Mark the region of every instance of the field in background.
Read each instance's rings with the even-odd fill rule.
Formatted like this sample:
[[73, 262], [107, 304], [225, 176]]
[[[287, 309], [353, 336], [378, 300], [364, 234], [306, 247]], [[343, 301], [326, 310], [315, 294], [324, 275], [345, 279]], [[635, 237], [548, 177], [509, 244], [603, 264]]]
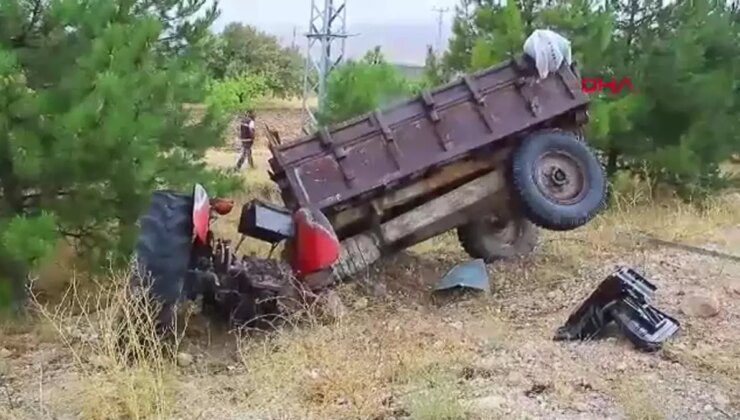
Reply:
[[[50, 307], [40, 321], [28, 327], [0, 328], [0, 412], [12, 418], [210, 418], [351, 419], [636, 418], [738, 418], [740, 408], [740, 263], [652, 245], [644, 241], [642, 234], [740, 255], [740, 194], [730, 193], [709, 203], [702, 209], [670, 200], [650, 204], [647, 190], [637, 184], [624, 187], [615, 206], [584, 228], [565, 233], [544, 232], [541, 245], [534, 254], [522, 259], [495, 264], [488, 268], [494, 292], [489, 296], [434, 298], [429, 289], [454, 264], [467, 260], [452, 232], [428, 241], [372, 268], [355, 282], [338, 288], [345, 306], [344, 315], [330, 321], [317, 316], [267, 335], [237, 338], [199, 317], [193, 318], [174, 361], [149, 347], [133, 347], [149, 357], [121, 360], [111, 349], [111, 327], [102, 304], [86, 301], [82, 312], [56, 312]], [[659, 286], [657, 306], [680, 318], [682, 335], [662, 351], [652, 355], [636, 353], [625, 340], [617, 337], [585, 343], [554, 343], [550, 338], [572, 309], [619, 263], [634, 266]], [[268, 154], [263, 137], [258, 137], [255, 155], [257, 170], [243, 170], [245, 191], [235, 199], [239, 205], [254, 197], [276, 200], [275, 190], [265, 171]], [[258, 120], [278, 129], [286, 140], [300, 134], [300, 111], [294, 107], [258, 112]], [[688, 302], [694, 295], [714, 301], [719, 313], [711, 318], [692, 317]], [[229, 168], [237, 154], [228, 148], [209, 152], [209, 164]], [[235, 240], [236, 211], [216, 225], [217, 233]], [[265, 257], [268, 247], [249, 239], [242, 250]]]
[[[297, 109], [302, 109], [303, 105], [303, 98], [264, 98], [257, 103], [257, 108], [263, 110], [267, 109], [274, 110]], [[314, 108], [317, 106], [318, 102], [317, 98], [313, 97], [308, 99], [308, 107]]]

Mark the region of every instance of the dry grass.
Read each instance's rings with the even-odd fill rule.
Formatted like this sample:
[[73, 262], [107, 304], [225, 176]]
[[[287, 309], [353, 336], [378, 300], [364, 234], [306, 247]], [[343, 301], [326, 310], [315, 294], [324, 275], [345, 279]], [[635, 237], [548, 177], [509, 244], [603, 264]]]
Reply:
[[734, 179], [740, 179], [740, 160], [734, 160], [734, 159], [724, 163], [720, 165], [721, 170], [730, 177]]
[[[269, 97], [259, 100], [256, 105], [256, 108], [260, 110], [266, 110], [277, 109], [281, 110], [290, 109], [302, 109], [303, 105], [303, 101], [302, 98], [283, 98]], [[314, 97], [309, 99], [308, 106], [315, 108], [318, 103], [318, 99]]]
[[391, 415], [396, 407], [399, 395], [405, 396], [411, 410], [418, 410], [422, 419], [432, 409], [443, 406], [451, 412], [461, 412], [448, 392], [446, 399], [431, 401], [428, 392], [440, 383], [451, 385], [450, 375], [454, 375], [473, 356], [470, 346], [459, 332], [443, 324], [434, 315], [421, 320], [413, 311], [393, 311], [389, 308], [379, 308], [374, 311], [354, 314], [337, 325], [280, 331], [259, 342], [242, 341], [240, 348], [241, 360], [247, 371], [243, 384], [250, 396], [247, 403], [250, 409], [268, 413], [278, 406], [300, 418], [363, 418]]
[[734, 398], [740, 398], [740, 349], [737, 345], [737, 340], [730, 340], [709, 345], [705, 340], [694, 337], [695, 345], [683, 345], [672, 342], [668, 343], [663, 350], [666, 358], [679, 363], [683, 366], [688, 366], [697, 371], [702, 372], [710, 376], [718, 383], [725, 383], [728, 389], [734, 389]]
[[64, 240], [60, 240], [57, 245], [54, 255], [38, 270], [37, 275], [38, 279], [35, 284], [35, 293], [45, 298], [52, 299], [56, 297], [63, 296], [68, 287], [76, 269], [81, 268], [76, 266], [82, 265], [82, 261], [78, 258], [73, 247]]
[[81, 418], [94, 419], [128, 418], [133, 419], [158, 418], [168, 417], [172, 413], [175, 388], [173, 361], [182, 337], [176, 335], [164, 343], [156, 330], [155, 316], [159, 310], [144, 291], [132, 291], [128, 286], [129, 274], [117, 273], [111, 276], [110, 285], [95, 297], [79, 292], [74, 281], [60, 303], [50, 307], [35, 301], [47, 335], [53, 330], [72, 356], [76, 380], [69, 385], [73, 392], [67, 393], [69, 400], [63, 404], [76, 407]]
[[[505, 269], [496, 272], [497, 282], [506, 283], [528, 284], [532, 287], [550, 289], [565, 281], [569, 281], [584, 267], [584, 261], [601, 261], [618, 258], [622, 255], [649, 246], [644, 240], [645, 235], [664, 240], [700, 246], [714, 245], [729, 246], [727, 236], [722, 233], [726, 229], [740, 226], [740, 198], [735, 196], [725, 196], [711, 199], [701, 207], [671, 199], [655, 203], [632, 203], [613, 206], [582, 228], [568, 232], [540, 231], [541, 237], [538, 249], [532, 258], [526, 258], [526, 264], [507, 265]], [[460, 246], [454, 230], [413, 247], [409, 250], [419, 256], [437, 259], [465, 260], [466, 256]]]
[[[261, 147], [255, 147], [253, 152], [256, 168], [248, 168], [247, 163], [239, 174], [243, 180], [243, 189], [238, 197], [233, 198], [239, 203], [247, 201], [254, 198], [257, 198], [273, 202], [280, 202], [279, 191], [276, 185], [270, 178], [268, 174], [269, 167], [267, 163], [270, 153], [268, 149]], [[215, 149], [208, 152], [206, 159], [209, 165], [219, 168], [228, 169], [233, 167], [237, 159], [238, 155], [235, 151], [223, 149]]]
[[[660, 239], [685, 243], [705, 244], [709, 242], [723, 240], [721, 233], [723, 228], [740, 226], [740, 195], [723, 195], [708, 200], [700, 206], [673, 199], [646, 202], [638, 201], [628, 201], [618, 196], [616, 200], [616, 204], [585, 226], [574, 231], [563, 233], [544, 232], [549, 242], [554, 241], [582, 243], [584, 249], [599, 253], [614, 251], [614, 246], [636, 239], [642, 235], [648, 235]], [[453, 239], [450, 234], [431, 240], [425, 246], [427, 250], [436, 251], [442, 246], [441, 239]], [[566, 246], [558, 243], [557, 247]]]
[[693, 348], [679, 348], [675, 346], [668, 346], [666, 350], [670, 356], [684, 364], [689, 364], [712, 375], [719, 377], [723, 376], [735, 382], [735, 386], [740, 386], [740, 353], [740, 349], [736, 348], [722, 349], [707, 345], [699, 345]]
[[410, 399], [409, 406], [409, 413], [413, 419], [424, 420], [459, 420], [468, 419], [470, 415], [470, 409], [460, 398], [459, 392], [454, 387], [449, 384], [454, 380], [448, 377], [446, 381], [442, 382], [439, 386], [430, 388], [416, 394]]
[[658, 394], [648, 381], [641, 378], [631, 377], [624, 377], [618, 379], [613, 392], [626, 417], [631, 420], [662, 420], [666, 418], [665, 414], [661, 409], [661, 403]]
[[[391, 416], [419, 419], [462, 419], [471, 417], [469, 384], [461, 380], [460, 371], [474, 364], [479, 352], [507, 351], [515, 328], [502, 322], [485, 324], [476, 332], [474, 326], [466, 327], [467, 336], [444, 320], [445, 309], [423, 308], [399, 308], [391, 303], [380, 303], [370, 309], [355, 310], [336, 324], [324, 325], [316, 321], [284, 328], [260, 338], [249, 337], [239, 341], [240, 372], [230, 385], [235, 391], [225, 391], [235, 412], [250, 412], [266, 418], [369, 418]], [[67, 384], [66, 399], [58, 404], [74, 408], [81, 418], [169, 418], [180, 415], [175, 401], [183, 384], [172, 361], [173, 350], [155, 344], [151, 315], [140, 324], [131, 308], [131, 299], [118, 288], [93, 301], [71, 290], [63, 303], [79, 309], [41, 308], [46, 321], [40, 328], [46, 337], [55, 331], [73, 355], [76, 380]], [[507, 276], [530, 277], [533, 287], [543, 288], [572, 277], [585, 259], [618, 254], [633, 245], [622, 237], [644, 231], [666, 239], [707, 240], [703, 233], [736, 222], [730, 203], [719, 201], [711, 207], [701, 211], [676, 203], [655, 208], [642, 206], [610, 210], [582, 229], [565, 234], [547, 236], [540, 251], [520, 269], [497, 271], [497, 282], [507, 282]], [[647, 382], [624, 378], [614, 389], [613, 397], [629, 419], [660, 419], [666, 416]], [[679, 353], [681, 363], [707, 371], [719, 370], [725, 376], [736, 374], [736, 354], [718, 359], [709, 347], [705, 352]], [[414, 248], [414, 252], [437, 259], [442, 252], [453, 258], [464, 258], [453, 233], [447, 234]], [[130, 341], [124, 346], [136, 355], [131, 359], [122, 358], [115, 339], [123, 331], [145, 331], [145, 343]], [[556, 388], [558, 401], [578, 400], [571, 387]], [[123, 284], [124, 276], [116, 276], [115, 284]], [[475, 344], [469, 340], [470, 334], [479, 338]], [[227, 229], [235, 222], [223, 220]], [[121, 312], [125, 323], [116, 323]], [[349, 301], [359, 298], [350, 292]], [[473, 306], [480, 310], [485, 301]]]

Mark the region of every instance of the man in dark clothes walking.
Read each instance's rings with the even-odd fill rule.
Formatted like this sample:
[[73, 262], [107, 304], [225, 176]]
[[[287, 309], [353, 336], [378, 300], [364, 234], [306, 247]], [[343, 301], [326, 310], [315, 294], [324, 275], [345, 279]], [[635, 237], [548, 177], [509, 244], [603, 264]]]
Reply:
[[249, 110], [241, 120], [239, 136], [241, 145], [241, 152], [235, 167], [235, 171], [240, 170], [245, 161], [247, 159], [251, 168], [255, 167], [252, 155], [252, 148], [254, 143], [256, 128], [254, 111]]

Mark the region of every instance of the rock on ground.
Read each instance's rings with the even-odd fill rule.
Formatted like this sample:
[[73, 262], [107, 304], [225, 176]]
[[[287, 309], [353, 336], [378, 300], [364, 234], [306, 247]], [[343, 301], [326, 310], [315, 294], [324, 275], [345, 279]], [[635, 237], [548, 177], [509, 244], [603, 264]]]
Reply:
[[177, 360], [177, 365], [181, 367], [187, 367], [191, 365], [194, 361], [194, 357], [187, 353], [181, 352], [179, 353], [178, 353], [176, 358]]
[[695, 294], [686, 296], [681, 304], [681, 311], [687, 316], [701, 318], [710, 318], [719, 314], [720, 310], [720, 304], [716, 297], [708, 295], [702, 295]]

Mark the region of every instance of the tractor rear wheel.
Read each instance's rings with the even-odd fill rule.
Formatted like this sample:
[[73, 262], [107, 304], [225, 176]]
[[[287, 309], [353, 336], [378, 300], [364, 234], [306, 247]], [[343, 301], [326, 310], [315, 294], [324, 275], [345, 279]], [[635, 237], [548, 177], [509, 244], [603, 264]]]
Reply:
[[165, 191], [158, 191], [153, 194], [150, 206], [147, 212], [140, 220], [140, 231], [136, 247], [136, 257], [137, 271], [134, 279], [139, 285], [148, 289], [152, 299], [163, 307], [157, 317], [158, 328], [169, 328], [174, 320], [174, 305], [180, 300], [189, 266], [192, 247], [192, 197]]
[[533, 251], [538, 241], [538, 232], [537, 227], [524, 217], [511, 220], [502, 220], [493, 215], [481, 219], [472, 221], [462, 226], [457, 229], [458, 238], [465, 251], [473, 258], [479, 258], [489, 263], [499, 260], [525, 255]]

